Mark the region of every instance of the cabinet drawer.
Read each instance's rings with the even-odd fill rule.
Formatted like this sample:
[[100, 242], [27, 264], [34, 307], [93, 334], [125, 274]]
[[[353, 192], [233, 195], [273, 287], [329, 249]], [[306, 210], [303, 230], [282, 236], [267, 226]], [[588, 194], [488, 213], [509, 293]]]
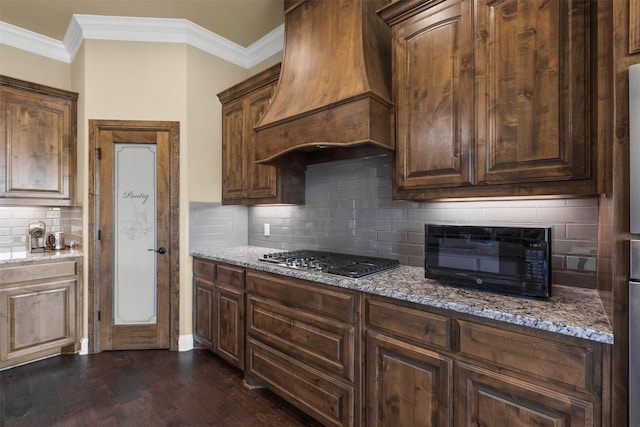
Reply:
[[15, 283], [30, 281], [36, 281], [44, 279], [53, 279], [59, 277], [72, 276], [76, 276], [76, 260], [45, 263], [34, 263], [26, 265], [0, 268], [0, 284]]
[[528, 335], [464, 321], [459, 321], [460, 339], [460, 352], [473, 358], [480, 359], [519, 371], [523, 371], [545, 379], [566, 384], [588, 390], [593, 390], [594, 357], [592, 348], [535, 337]]
[[316, 283], [312, 284], [292, 278], [247, 271], [247, 291], [287, 304], [291, 305], [348, 323], [355, 323], [356, 295], [337, 288], [329, 288]]
[[216, 279], [217, 283], [234, 287], [244, 289], [244, 270], [243, 268], [227, 265], [220, 264], [217, 266]]
[[341, 376], [349, 381], [354, 381], [355, 377], [354, 369], [354, 326], [285, 306], [256, 296], [249, 296], [247, 300], [248, 308], [247, 323], [248, 333], [263, 342], [278, 349], [302, 362], [308, 363], [325, 372]]
[[398, 305], [389, 302], [376, 300], [368, 298], [366, 304], [366, 321], [367, 327], [426, 345], [447, 350], [452, 350], [452, 320], [448, 317]]
[[194, 259], [193, 264], [193, 275], [198, 276], [205, 277], [213, 281], [215, 277], [215, 269], [216, 265], [214, 262], [200, 259]]
[[257, 381], [266, 385], [273, 391], [295, 406], [312, 416], [326, 426], [352, 426], [354, 422], [354, 400], [355, 392], [353, 387], [332, 378], [318, 371], [310, 369], [296, 360], [250, 338], [247, 343], [248, 359], [248, 376], [251, 381]]

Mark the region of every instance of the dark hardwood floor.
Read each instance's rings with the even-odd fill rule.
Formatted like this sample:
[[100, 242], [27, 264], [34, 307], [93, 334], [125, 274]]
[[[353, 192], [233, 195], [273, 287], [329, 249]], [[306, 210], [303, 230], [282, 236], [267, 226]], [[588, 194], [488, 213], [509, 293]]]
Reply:
[[146, 426], [216, 426], [231, 427], [272, 426], [276, 427], [301, 426], [317, 427], [321, 425], [265, 389], [249, 390], [242, 385], [242, 374], [204, 348], [186, 352], [173, 352], [162, 350], [130, 351], [115, 351], [83, 356], [63, 355], [0, 372], [0, 426]]

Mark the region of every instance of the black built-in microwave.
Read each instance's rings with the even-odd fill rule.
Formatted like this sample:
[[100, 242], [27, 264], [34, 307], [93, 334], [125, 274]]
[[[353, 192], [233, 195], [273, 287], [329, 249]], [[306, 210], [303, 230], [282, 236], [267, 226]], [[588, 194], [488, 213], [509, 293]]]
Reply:
[[465, 225], [447, 225], [425, 224], [425, 277], [438, 280], [446, 284], [470, 287], [485, 290], [543, 299], [551, 296], [551, 229], [547, 227], [534, 228], [530, 227], [481, 226]]

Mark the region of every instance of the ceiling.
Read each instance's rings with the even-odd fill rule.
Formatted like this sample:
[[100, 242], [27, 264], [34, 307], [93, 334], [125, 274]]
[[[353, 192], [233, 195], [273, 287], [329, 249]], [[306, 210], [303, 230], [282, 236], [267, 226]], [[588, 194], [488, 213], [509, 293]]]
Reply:
[[0, 21], [61, 41], [63, 39], [73, 14], [159, 18], [176, 18], [188, 20], [242, 46], [247, 47], [283, 23], [283, 0], [109, 0], [0, 0]]

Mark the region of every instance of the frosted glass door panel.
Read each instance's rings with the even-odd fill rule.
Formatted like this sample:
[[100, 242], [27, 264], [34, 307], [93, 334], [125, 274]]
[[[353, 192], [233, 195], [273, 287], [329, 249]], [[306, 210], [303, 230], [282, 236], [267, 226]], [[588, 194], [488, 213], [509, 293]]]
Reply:
[[114, 325], [155, 324], [157, 319], [156, 288], [156, 252], [148, 250], [156, 248], [156, 146], [152, 144], [115, 144], [114, 253]]

